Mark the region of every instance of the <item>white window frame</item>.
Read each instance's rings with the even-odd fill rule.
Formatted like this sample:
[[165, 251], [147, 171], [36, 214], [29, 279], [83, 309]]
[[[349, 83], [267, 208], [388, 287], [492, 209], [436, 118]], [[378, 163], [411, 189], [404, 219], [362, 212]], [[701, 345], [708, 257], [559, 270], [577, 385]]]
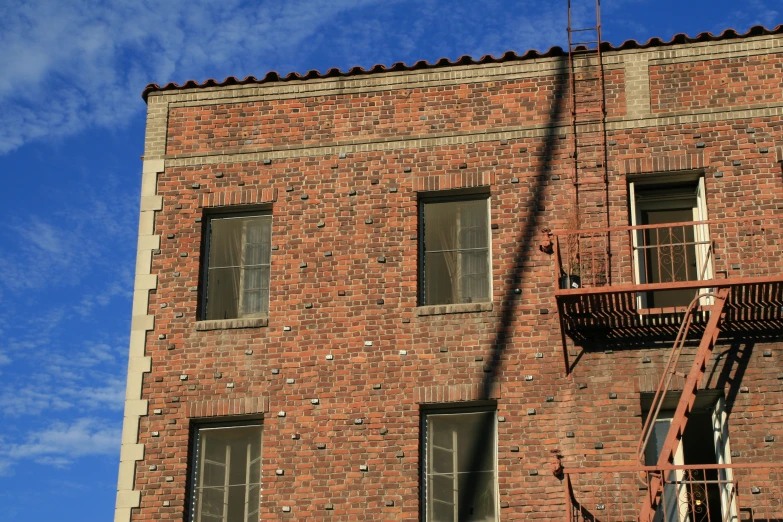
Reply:
[[[673, 177], [669, 175], [657, 177], [653, 176], [649, 180], [639, 181], [632, 181], [628, 183], [631, 226], [640, 225], [642, 220], [642, 209], [637, 206], [636, 191], [640, 187], [660, 185]], [[644, 231], [634, 231], [631, 235], [633, 259], [634, 284], [646, 284], [646, 259], [644, 255], [640, 255], [639, 247], [643, 242], [641, 238]], [[708, 257], [709, 245], [697, 245], [695, 249], [696, 257], [696, 267], [698, 280], [709, 280], [714, 279], [712, 256]], [[704, 181], [704, 175], [700, 174], [694, 181], [696, 185], [694, 194], [696, 202], [693, 208], [693, 221], [708, 221], [708, 216], [706, 202], [706, 193]], [[710, 237], [708, 224], [694, 226], [694, 240], [698, 242], [708, 241]], [[639, 292], [636, 297], [637, 309], [644, 309], [648, 308], [646, 292]], [[700, 305], [708, 305], [712, 303], [712, 297], [705, 297], [700, 300]], [[704, 294], [712, 291], [712, 289], [701, 289], [700, 293]], [[661, 202], [661, 209], [666, 208], [668, 202]]]
[[[187, 519], [192, 522], [208, 522], [216, 519], [212, 517], [204, 517], [201, 504], [203, 497], [197, 493], [203, 486], [204, 468], [207, 464], [207, 460], [204, 456], [204, 446], [206, 439], [202, 440], [201, 434], [205, 432], [243, 428], [257, 428], [259, 440], [259, 456], [254, 459], [250, 459], [250, 446], [247, 446], [247, 452], [244, 484], [236, 484], [245, 486], [245, 496], [243, 521], [248, 522], [258, 522], [260, 518], [260, 504], [263, 492], [263, 486], [261, 480], [263, 453], [263, 429], [260, 421], [235, 421], [222, 423], [214, 422], [195, 425], [191, 432], [191, 456], [190, 460], [191, 474], [191, 484], [189, 497], [190, 515]], [[224, 487], [224, 510], [219, 522], [225, 522], [228, 516], [226, 511], [228, 507], [229, 481], [231, 453], [231, 446], [226, 446], [225, 476]], [[259, 504], [254, 506], [249, 505], [250, 487], [258, 486]], [[250, 484], [250, 468], [256, 462], [258, 466], [259, 484]], [[217, 461], [215, 465], [221, 465]]]
[[[492, 441], [490, 450], [493, 467], [493, 478], [494, 518], [485, 518], [480, 522], [499, 522], [498, 458], [497, 453], [497, 415], [495, 406], [477, 406], [471, 407], [428, 409], [422, 412], [422, 461], [421, 466], [422, 518], [425, 522], [433, 520], [432, 511], [432, 504], [429, 489], [430, 468], [429, 469], [432, 452], [435, 448], [429, 441], [429, 419], [434, 417], [455, 415], [492, 414], [493, 423], [491, 427]], [[454, 492], [454, 521], [458, 520], [457, 515], [459, 510], [458, 497], [458, 489], [455, 485]], [[459, 471], [453, 473], [455, 483], [457, 483]], [[457, 450], [455, 440], [455, 449], [451, 450], [456, 456]], [[453, 467], [456, 469], [456, 462]], [[456, 433], [452, 435], [456, 438]]]
[[[716, 461], [720, 465], [729, 465], [732, 463], [731, 458], [731, 452], [729, 435], [728, 430], [728, 418], [726, 410], [726, 403], [724, 398], [720, 397], [716, 403], [712, 411], [712, 420]], [[736, 498], [737, 492], [733, 490], [733, 470], [730, 468], [719, 471], [719, 479], [724, 482], [721, 487], [721, 501], [722, 513], [728, 513], [728, 516], [724, 515], [725, 522], [735, 522], [739, 521]]]

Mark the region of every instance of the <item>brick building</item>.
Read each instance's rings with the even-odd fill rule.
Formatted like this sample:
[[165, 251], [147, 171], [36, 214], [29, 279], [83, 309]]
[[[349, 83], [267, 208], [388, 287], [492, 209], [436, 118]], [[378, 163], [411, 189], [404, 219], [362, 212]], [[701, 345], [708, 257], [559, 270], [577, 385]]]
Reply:
[[127, 392], [115, 521], [366, 520], [738, 520], [783, 518], [783, 347], [781, 343], [783, 215], [783, 27], [737, 32], [601, 46], [602, 53], [559, 50], [363, 69], [147, 87], [148, 112]]

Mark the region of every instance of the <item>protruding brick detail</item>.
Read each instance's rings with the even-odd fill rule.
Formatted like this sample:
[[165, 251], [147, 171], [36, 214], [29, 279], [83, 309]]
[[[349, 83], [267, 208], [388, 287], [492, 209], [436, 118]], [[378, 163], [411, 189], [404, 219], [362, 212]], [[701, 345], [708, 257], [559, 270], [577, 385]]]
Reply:
[[234, 205], [241, 205], [271, 203], [277, 201], [277, 188], [245, 187], [232, 187], [228, 188], [224, 188], [219, 191], [205, 194], [199, 194], [199, 207], [214, 207]]
[[233, 399], [212, 399], [208, 400], [192, 401], [188, 403], [188, 418], [194, 418], [222, 417], [233, 415], [238, 415], [259, 414], [268, 412], [268, 402], [265, 396], [255, 396]]
[[621, 165], [621, 174], [633, 174], [656, 173], [685, 170], [690, 170], [704, 168], [705, 164], [704, 155], [700, 153], [694, 154], [671, 153], [658, 156], [649, 156], [642, 158], [637, 158], [624, 160]]
[[495, 184], [495, 171], [485, 171], [483, 172], [467, 170], [454, 173], [445, 173], [433, 175], [424, 175], [413, 178], [413, 190], [417, 192], [438, 191], [465, 188], [488, 186]]
[[440, 385], [415, 388], [415, 402], [420, 404], [425, 403], [437, 403], [450, 402], [473, 401], [483, 399], [499, 399], [501, 396], [501, 387], [499, 383], [495, 383], [492, 387], [489, 397], [483, 397], [481, 384]]

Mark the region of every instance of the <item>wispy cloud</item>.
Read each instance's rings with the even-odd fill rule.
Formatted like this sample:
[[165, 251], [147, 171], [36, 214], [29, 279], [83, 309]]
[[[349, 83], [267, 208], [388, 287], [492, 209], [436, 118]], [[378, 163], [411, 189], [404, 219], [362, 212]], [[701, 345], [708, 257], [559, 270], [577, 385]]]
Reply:
[[121, 431], [119, 427], [109, 426], [101, 419], [87, 417], [78, 419], [70, 423], [54, 422], [50, 427], [29, 434], [26, 441], [21, 443], [5, 443], [0, 451], [0, 455], [5, 458], [7, 469], [11, 463], [24, 459], [28, 459], [40, 464], [59, 466], [69, 465], [76, 458], [91, 455], [113, 455], [117, 453], [119, 445]]
[[746, 0], [737, 8], [732, 11], [730, 16], [723, 22], [714, 28], [717, 31], [730, 27], [736, 28], [742, 31], [752, 26], [761, 25], [771, 28], [781, 23], [781, 12], [779, 2], [771, 2], [763, 0]]
[[41, 337], [26, 341], [18, 341], [12, 346], [20, 356], [20, 365], [23, 361], [29, 369], [23, 379], [13, 374], [3, 379], [0, 388], [0, 411], [7, 417], [37, 416], [45, 412], [63, 412], [69, 410], [104, 412], [120, 411], [124, 405], [126, 348], [124, 344], [114, 345], [102, 342], [79, 342], [75, 345], [68, 342], [56, 341], [43, 342]]
[[0, 9], [4, 27], [0, 37], [0, 48], [4, 49], [4, 59], [0, 67], [0, 102], [4, 107], [0, 120], [0, 153], [8, 152], [29, 141], [48, 136], [70, 135], [90, 126], [117, 127], [144, 108], [139, 93], [149, 81], [164, 82], [192, 74], [200, 76], [233, 70], [233, 74], [249, 73], [248, 66], [261, 60], [285, 62], [278, 59], [307, 44], [312, 34], [342, 12], [383, 2], [379, 0], [346, 0], [282, 2], [272, 1], [256, 2], [194, 0], [187, 2], [161, 2], [149, 0], [116, 0], [112, 2], [39, 0], [13, 2]]
[[[12, 215], [0, 230], [0, 288], [8, 294], [21, 295], [27, 300], [35, 296], [31, 291], [43, 291], [50, 293], [58, 289], [72, 287], [90, 277], [102, 276], [104, 288], [96, 292], [92, 287], [84, 292], [78, 312], [86, 316], [95, 306], [105, 306], [113, 297], [127, 296], [132, 286], [131, 266], [117, 266], [116, 256], [123, 254], [130, 256], [135, 249], [136, 217], [137, 202], [116, 186], [120, 184], [117, 175], [107, 173], [99, 186], [87, 180], [74, 180], [72, 194], [65, 194], [50, 206], [24, 216]], [[90, 203], [79, 205], [68, 205], [68, 197], [78, 193]], [[95, 273], [100, 268], [104, 273]]]
[[13, 463], [10, 460], [0, 457], [0, 477], [7, 476], [11, 474], [12, 467]]

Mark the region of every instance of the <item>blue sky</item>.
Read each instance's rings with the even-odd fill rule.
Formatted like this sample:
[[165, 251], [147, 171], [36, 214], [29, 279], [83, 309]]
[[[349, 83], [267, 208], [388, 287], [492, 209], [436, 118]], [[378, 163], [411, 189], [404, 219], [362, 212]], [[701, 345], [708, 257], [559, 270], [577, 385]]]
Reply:
[[[5, 522], [106, 521], [113, 517], [130, 316], [145, 110], [140, 94], [147, 83], [265, 75], [271, 69], [281, 73], [430, 60], [539, 49], [565, 44], [565, 0], [355, 0], [169, 1], [0, 0], [0, 269], [0, 520]], [[783, 22], [783, 7], [779, 0], [603, 0], [604, 39], [618, 44], [627, 39], [669, 38], [676, 33], [720, 32], [730, 26], [743, 32], [757, 23], [771, 27]], [[574, 0], [580, 20], [592, 15], [592, 0]]]

